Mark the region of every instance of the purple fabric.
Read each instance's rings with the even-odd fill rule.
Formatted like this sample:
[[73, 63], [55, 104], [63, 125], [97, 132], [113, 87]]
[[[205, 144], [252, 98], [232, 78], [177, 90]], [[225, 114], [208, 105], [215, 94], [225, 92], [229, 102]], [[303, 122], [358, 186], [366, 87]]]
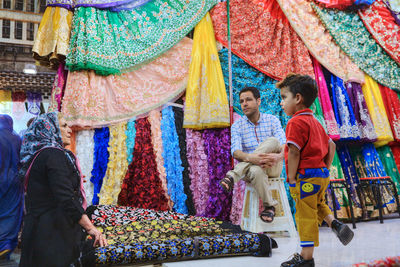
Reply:
[[224, 129], [210, 129], [204, 130], [202, 136], [204, 140], [204, 150], [207, 156], [209, 177], [209, 197], [205, 213], [206, 217], [216, 218], [220, 220], [229, 220], [229, 218], [231, 207], [231, 201], [232, 193], [226, 193], [219, 184], [219, 181], [224, 178], [227, 172], [231, 169], [230, 154], [230, 131], [228, 127]]
[[59, 7], [63, 7], [64, 8], [69, 9], [69, 10], [74, 8], [74, 2], [71, 0], [47, 0], [47, 6]]
[[32, 92], [28, 91], [27, 93], [28, 111], [30, 113], [34, 115], [39, 115], [40, 111], [40, 105], [42, 101], [42, 97], [41, 93]]
[[395, 20], [398, 25], [400, 25], [400, 12], [393, 9], [392, 8], [389, 1], [387, 0], [383, 0], [383, 1], [390, 11]]
[[152, 0], [130, 0], [129, 2], [124, 4], [113, 7], [110, 8], [110, 11], [118, 12], [124, 10], [131, 10], [139, 7], [146, 4], [151, 1], [154, 1]]
[[114, 1], [108, 0], [77, 0], [75, 6], [76, 7], [92, 7], [104, 9], [118, 6], [126, 4], [130, 2], [134, 2], [139, 1], [141, 0], [112, 0]]

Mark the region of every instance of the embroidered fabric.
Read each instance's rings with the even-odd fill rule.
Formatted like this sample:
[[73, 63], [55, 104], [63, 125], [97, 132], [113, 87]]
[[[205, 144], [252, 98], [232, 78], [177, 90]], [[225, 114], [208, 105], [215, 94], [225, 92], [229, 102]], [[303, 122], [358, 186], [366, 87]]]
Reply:
[[125, 133], [127, 137], [126, 141], [127, 151], [127, 159], [129, 165], [131, 163], [133, 159], [133, 155], [135, 143], [136, 131], [135, 126], [135, 122], [136, 121], [132, 120], [127, 123], [127, 129]]
[[73, 126], [88, 127], [99, 127], [128, 120], [136, 116], [144, 117], [147, 112], [160, 107], [164, 104], [177, 98], [183, 93], [187, 84], [188, 71], [192, 42], [189, 38], [185, 38], [164, 54], [150, 63], [142, 65], [140, 69], [118, 76], [116, 75], [102, 76], [96, 75], [94, 71], [78, 71], [69, 73], [63, 100], [62, 113], [69, 124]]
[[228, 101], [223, 77], [217, 51], [212, 22], [208, 12], [195, 28], [193, 40], [192, 58], [189, 70], [188, 84], [186, 90], [186, 94], [184, 118], [183, 127], [201, 130], [208, 128], [221, 128], [230, 126], [229, 109]]
[[394, 91], [388, 88], [381, 85], [379, 85], [380, 90], [388, 118], [395, 141], [400, 142], [400, 100], [397, 93]]
[[108, 127], [103, 127], [105, 128], [95, 129], [94, 138], [93, 136], [94, 142], [94, 163], [92, 168], [90, 181], [93, 183], [93, 194], [92, 205], [99, 205], [99, 198], [98, 194], [99, 194], [103, 183], [103, 179], [106, 173], [109, 156], [108, 148], [109, 146], [110, 133]]
[[171, 106], [166, 106], [162, 111], [161, 129], [162, 137], [162, 144], [164, 148], [162, 152], [162, 156], [164, 159], [164, 164], [166, 171], [166, 175], [168, 187], [168, 192], [170, 196], [173, 203], [173, 211], [181, 213], [188, 213], [188, 211], [185, 202], [187, 197], [184, 191], [183, 178], [182, 173], [184, 169], [182, 166], [182, 162], [180, 156], [179, 139], [176, 130], [174, 120], [174, 113]]
[[202, 136], [204, 140], [204, 149], [207, 156], [209, 176], [209, 194], [210, 194], [206, 208], [205, 216], [224, 220], [228, 220], [229, 218], [231, 207], [231, 201], [232, 193], [226, 193], [219, 184], [219, 182], [231, 168], [230, 157], [230, 131], [229, 127], [224, 129], [207, 129], [203, 131]]
[[310, 1], [304, 0], [277, 0], [277, 1], [294, 29], [307, 47], [311, 54], [326, 68], [335, 75], [346, 81], [355, 81], [360, 83], [364, 83], [364, 74], [358, 67], [340, 48], [319, 19], [311, 7]]
[[400, 25], [400, 2], [397, 0], [383, 0], [383, 1], [390, 11], [395, 20], [398, 25]]
[[368, 177], [378, 177], [387, 176], [381, 160], [373, 144], [369, 143], [368, 144], [364, 144], [362, 147], [362, 154], [365, 160], [366, 165], [366, 169]]
[[[26, 97], [26, 93], [23, 91], [19, 91], [17, 92], [13, 92], [11, 93], [12, 107], [12, 118], [17, 122], [19, 122], [23, 118], [26, 111], [25, 104]], [[17, 133], [19, 132], [18, 129], [14, 129]]]
[[165, 193], [165, 196], [168, 201], [169, 209], [172, 209], [174, 203], [171, 200], [169, 194], [168, 196], [167, 177], [166, 170], [164, 166], [164, 160], [163, 156], [164, 150], [162, 137], [161, 122], [161, 114], [159, 110], [154, 110], [149, 113], [148, 119], [150, 123], [151, 127], [151, 135], [152, 143], [156, 158], [157, 169], [159, 173], [159, 177], [161, 181], [162, 187]]
[[54, 7], [62, 7], [68, 9], [73, 9], [73, 8], [75, 5], [76, 0], [46, 0], [47, 6]]
[[29, 113], [36, 116], [40, 114], [41, 109], [42, 95], [40, 92], [36, 92], [28, 91], [26, 93], [27, 97], [28, 107], [27, 109]]
[[365, 27], [357, 13], [353, 12], [346, 12], [335, 9], [324, 9], [319, 7], [312, 2], [311, 5], [333, 37], [338, 44], [343, 50], [359, 67], [361, 69], [380, 83], [390, 88], [400, 90], [400, 67], [376, 42]]
[[325, 130], [327, 133], [327, 128], [325, 122], [322, 110], [319, 99], [317, 97], [314, 102], [310, 107], [310, 108], [313, 112], [314, 113], [314, 117], [318, 120]]
[[99, 195], [99, 204], [106, 205], [116, 205], [121, 188], [122, 182], [125, 176], [128, 166], [127, 160], [126, 153], [120, 153], [126, 149], [126, 137], [125, 133], [126, 129], [126, 123], [120, 123], [112, 126], [111, 125], [109, 129], [110, 133], [110, 137], [108, 149], [109, 156], [108, 160], [106, 173], [103, 180], [103, 184], [100, 191]]
[[400, 191], [400, 175], [395, 161], [394, 156], [389, 146], [383, 146], [376, 149], [382, 162], [386, 172], [388, 176], [390, 176], [392, 180], [395, 184], [398, 192]]
[[[312, 63], [306, 47], [293, 29], [275, 0], [230, 0], [231, 9], [230, 13], [232, 52], [239, 57], [258, 70], [275, 79], [280, 80], [290, 73], [296, 73], [307, 74], [313, 77]], [[216, 39], [228, 48], [227, 31], [227, 26], [226, 3], [223, 2], [216, 5], [211, 12]]]
[[68, 72], [69, 71], [65, 70], [65, 66], [63, 62], [61, 62], [58, 67], [57, 73], [55, 77], [51, 94], [51, 98], [49, 107], [49, 111], [57, 111], [57, 112], [61, 111], [62, 98], [63, 98]]
[[217, 0], [155, 0], [130, 11], [113, 12], [108, 10], [97, 9], [92, 7], [80, 7], [75, 10], [72, 25], [70, 48], [66, 61], [66, 65], [71, 71], [91, 69], [102, 75], [118, 74], [131, 71], [140, 65], [158, 57], [183, 39], [204, 16], [212, 6], [216, 4]]
[[361, 140], [365, 142], [375, 142], [377, 138], [377, 135], [369, 113], [367, 105], [364, 97], [362, 92], [361, 85], [357, 83], [347, 83], [346, 86], [347, 91], [355, 116], [357, 122], [359, 127], [361, 136]]
[[[280, 105], [281, 98], [280, 95], [280, 90], [275, 87], [276, 81], [265, 75], [249, 65], [242, 59], [232, 54], [232, 70], [233, 78], [232, 82], [233, 96], [233, 105], [234, 109], [239, 115], [243, 115], [240, 104], [239, 95], [240, 90], [246, 87], [250, 86], [258, 88], [260, 92], [261, 98], [260, 112], [267, 113], [277, 116], [280, 120], [282, 125], [286, 125], [289, 117], [285, 114]], [[223, 71], [225, 84], [227, 89], [227, 94], [230, 95], [228, 90], [229, 86], [228, 76], [229, 78], [228, 50], [224, 47], [219, 53], [221, 65]]]
[[379, 88], [378, 84], [370, 77], [366, 74], [366, 81], [362, 88], [365, 100], [377, 135], [377, 141], [374, 143], [377, 147], [385, 145], [394, 140], [393, 136], [387, 116], [384, 104]]
[[83, 179], [83, 185], [88, 205], [92, 205], [92, 201], [94, 192], [94, 184], [90, 181], [91, 173], [93, 167], [94, 155], [94, 130], [83, 130], [77, 132], [76, 137], [76, 156], [80, 163], [81, 171]]
[[205, 213], [207, 204], [209, 197], [209, 174], [208, 169], [207, 156], [204, 149], [204, 141], [201, 132], [190, 129], [186, 129], [187, 155], [188, 160], [190, 167], [190, 173], [189, 173], [191, 181], [190, 188], [192, 192], [196, 212], [196, 216], [203, 216]]
[[151, 1], [154, 1], [152, 0], [128, 0], [126, 3], [122, 4], [112, 7], [108, 8], [111, 9], [109, 10], [115, 12], [119, 12], [123, 10], [131, 10], [139, 7], [146, 4]]
[[372, 5], [365, 9], [359, 10], [358, 13], [364, 24], [375, 40], [388, 54], [394, 60], [400, 65], [400, 26], [396, 23], [394, 18], [391, 14], [390, 11], [384, 3], [383, 0], [376, 0]]
[[5, 114], [10, 114], [12, 111], [12, 95], [11, 91], [7, 90], [0, 90], [0, 113]]
[[354, 4], [355, 0], [315, 0], [317, 3], [326, 8], [334, 8], [342, 10], [344, 10], [350, 7]]

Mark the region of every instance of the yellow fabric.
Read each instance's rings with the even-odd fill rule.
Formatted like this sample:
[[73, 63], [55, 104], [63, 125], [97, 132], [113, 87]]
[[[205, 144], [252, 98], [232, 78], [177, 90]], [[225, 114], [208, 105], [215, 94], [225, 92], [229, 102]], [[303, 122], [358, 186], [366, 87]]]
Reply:
[[390, 125], [388, 119], [385, 108], [384, 103], [380, 91], [379, 87], [376, 81], [371, 78], [370, 76], [366, 75], [365, 79], [365, 83], [362, 87], [362, 89], [371, 118], [374, 125], [377, 136], [377, 141], [373, 144], [378, 147], [385, 145], [394, 140]]
[[0, 114], [11, 114], [12, 112], [12, 104], [11, 91], [4, 90], [0, 90]]
[[199, 130], [209, 128], [214, 128], [229, 127], [230, 125], [228, 101], [221, 67], [218, 55], [214, 33], [212, 22], [208, 12], [195, 28], [194, 35], [188, 84], [186, 92], [186, 97], [183, 127]]
[[[329, 178], [313, 177], [315, 178], [299, 179], [297, 174], [296, 187], [289, 187], [291, 195], [296, 202], [295, 209], [296, 209], [295, 218], [300, 239], [300, 241], [307, 242], [314, 242], [314, 247], [319, 247], [319, 226], [327, 215], [332, 214], [325, 200], [325, 194], [330, 181]], [[319, 190], [310, 195], [302, 196], [313, 190], [313, 189], [319, 186]]]
[[103, 205], [117, 205], [118, 196], [121, 190], [122, 182], [124, 178], [128, 168], [127, 154], [125, 153], [126, 149], [126, 135], [125, 133], [127, 125], [126, 122], [111, 126], [110, 127], [110, 138], [108, 150], [109, 154], [109, 161], [107, 165], [107, 169], [106, 174], [103, 181], [103, 185], [100, 191], [99, 196], [99, 203]]
[[67, 55], [69, 46], [72, 19], [73, 13], [65, 8], [59, 7], [47, 7], [40, 23], [34, 43], [34, 45], [32, 49], [34, 58], [39, 61], [40, 64], [54, 69], [62, 59]]

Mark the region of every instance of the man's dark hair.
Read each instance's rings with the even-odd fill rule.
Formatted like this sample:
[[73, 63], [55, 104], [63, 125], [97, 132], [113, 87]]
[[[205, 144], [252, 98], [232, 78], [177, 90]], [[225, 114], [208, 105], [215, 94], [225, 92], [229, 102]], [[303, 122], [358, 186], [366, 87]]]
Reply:
[[307, 75], [293, 74], [288, 74], [285, 79], [275, 85], [277, 88], [281, 89], [285, 87], [295, 96], [299, 93], [303, 98], [303, 103], [308, 109], [312, 105], [316, 98], [318, 94], [318, 90], [317, 85], [314, 79]]
[[241, 94], [245, 92], [252, 92], [252, 93], [256, 100], [260, 98], [260, 93], [258, 89], [254, 87], [246, 87], [242, 89], [239, 93], [239, 98]]

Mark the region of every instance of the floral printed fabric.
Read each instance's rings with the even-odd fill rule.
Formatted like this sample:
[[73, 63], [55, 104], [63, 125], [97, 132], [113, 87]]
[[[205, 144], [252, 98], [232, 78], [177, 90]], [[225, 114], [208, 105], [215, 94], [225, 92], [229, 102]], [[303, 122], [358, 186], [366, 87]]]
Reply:
[[130, 71], [139, 64], [144, 63], [157, 57], [179, 42], [203, 17], [210, 8], [215, 4], [217, 0], [154, 0], [145, 5], [131, 11], [114, 12], [90, 7], [80, 7], [75, 10], [73, 19], [69, 53], [67, 57], [66, 64], [70, 71], [91, 69], [102, 75], [117, 74]]
[[400, 67], [376, 42], [365, 27], [357, 13], [340, 11], [335, 9], [324, 9], [319, 7], [313, 3], [310, 3], [330, 33], [338, 44], [349, 57], [364, 71], [378, 82], [392, 89], [400, 90]]
[[68, 52], [70, 38], [72, 17], [73, 13], [70, 11], [61, 7], [47, 7], [41, 21], [37, 32], [32, 50], [34, 59], [35, 59], [42, 65], [53, 69], [57, 69], [59, 63], [64, 60]]
[[390, 11], [395, 20], [395, 21], [399, 26], [400, 24], [400, 1], [398, 0], [383, 0], [383, 1]]
[[383, 0], [376, 0], [372, 5], [365, 9], [358, 11], [359, 16], [363, 20], [364, 24], [368, 30], [379, 45], [391, 56], [393, 60], [400, 64], [400, 25], [397, 24], [394, 18], [387, 7], [383, 2]]
[[61, 107], [62, 99], [64, 94], [67, 77], [68, 73], [65, 69], [65, 65], [62, 63], [60, 63], [55, 78], [51, 94], [51, 98], [50, 105], [48, 110], [49, 112], [54, 111], [58, 112], [61, 111]]
[[355, 0], [314, 0], [318, 3], [323, 6], [327, 8], [334, 8], [343, 10], [348, 8], [353, 5], [354, 1]]
[[363, 73], [340, 48], [333, 39], [311, 7], [310, 1], [304, 0], [277, 0], [280, 6], [294, 29], [300, 37], [311, 53], [317, 60], [319, 62], [332, 73], [345, 81], [355, 81], [361, 83], [364, 81], [364, 75]]
[[192, 42], [189, 38], [185, 38], [163, 55], [148, 64], [142, 66], [138, 70], [120, 75], [100, 76], [95, 74], [94, 71], [86, 71], [70, 72], [68, 78], [63, 101], [62, 111], [65, 118], [71, 126], [92, 127], [98, 127], [115, 123], [126, 121], [135, 116], [142, 116], [146, 113], [178, 97], [185, 89], [187, 83], [188, 71]]
[[[232, 52], [260, 71], [275, 79], [280, 80], [284, 78], [288, 73], [299, 73], [314, 76], [311, 60], [306, 47], [291, 26], [282, 11], [277, 4], [275, 0], [232, 0], [230, 3], [231, 7], [230, 14], [232, 48]], [[226, 2], [219, 3], [211, 12], [216, 39], [226, 47], [228, 46], [227, 33]]]
[[394, 159], [394, 157], [389, 146], [383, 146], [376, 149], [382, 162], [386, 172], [391, 178], [395, 184], [397, 189], [397, 192], [400, 192], [400, 175]]

